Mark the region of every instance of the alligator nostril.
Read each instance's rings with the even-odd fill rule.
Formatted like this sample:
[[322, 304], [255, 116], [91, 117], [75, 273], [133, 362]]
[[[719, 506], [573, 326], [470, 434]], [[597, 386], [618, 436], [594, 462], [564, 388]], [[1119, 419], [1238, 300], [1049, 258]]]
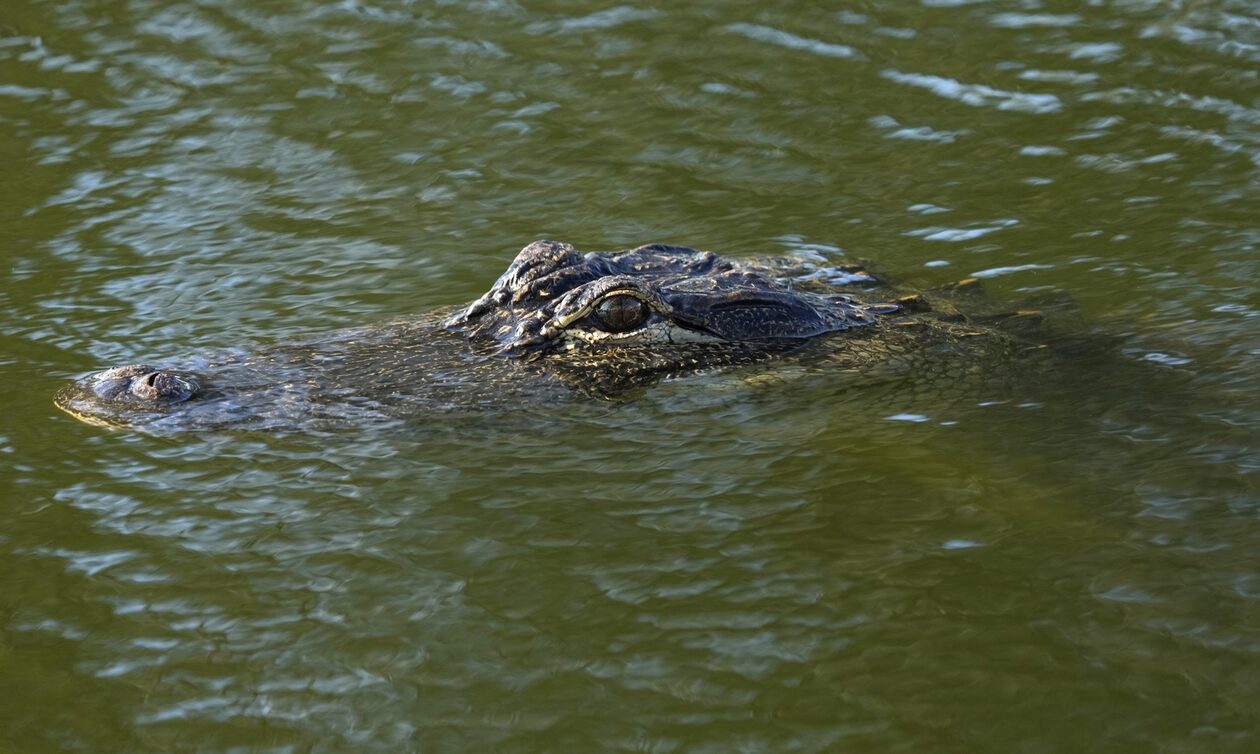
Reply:
[[131, 380], [129, 392], [131, 396], [143, 402], [155, 405], [167, 405], [184, 401], [191, 397], [199, 388], [195, 380], [166, 370], [149, 368], [148, 370], [137, 375]]

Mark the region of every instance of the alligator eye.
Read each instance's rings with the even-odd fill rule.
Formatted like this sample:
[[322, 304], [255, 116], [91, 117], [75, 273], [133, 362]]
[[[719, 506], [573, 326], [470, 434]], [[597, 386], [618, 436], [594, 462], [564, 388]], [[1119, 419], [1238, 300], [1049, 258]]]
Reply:
[[604, 299], [597, 305], [592, 313], [593, 320], [600, 329], [610, 333], [624, 333], [635, 329], [645, 322], [650, 312], [648, 305], [636, 297], [628, 295], [613, 295]]

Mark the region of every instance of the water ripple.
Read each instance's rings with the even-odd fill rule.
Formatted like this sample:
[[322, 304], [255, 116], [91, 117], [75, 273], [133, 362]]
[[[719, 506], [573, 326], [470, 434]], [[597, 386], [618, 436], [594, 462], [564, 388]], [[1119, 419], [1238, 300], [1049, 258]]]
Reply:
[[1057, 112], [1063, 108], [1061, 100], [1053, 94], [1016, 92], [994, 88], [983, 84], [966, 84], [950, 78], [927, 74], [901, 72], [894, 69], [886, 69], [880, 73], [885, 78], [895, 82], [926, 89], [939, 96], [973, 106], [984, 107], [994, 107], [999, 110], [1017, 111], [1038, 114]]
[[861, 60], [865, 57], [852, 47], [798, 36], [781, 30], [760, 25], [744, 23], [736, 23], [725, 26], [727, 30], [757, 41], [765, 42], [790, 49], [807, 51], [820, 56]]

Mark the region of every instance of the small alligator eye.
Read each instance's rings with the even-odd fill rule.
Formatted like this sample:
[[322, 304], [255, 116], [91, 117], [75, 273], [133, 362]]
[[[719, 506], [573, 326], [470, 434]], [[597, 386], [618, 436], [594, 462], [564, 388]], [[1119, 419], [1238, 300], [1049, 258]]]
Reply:
[[635, 329], [645, 322], [650, 312], [648, 305], [636, 297], [628, 295], [613, 295], [602, 300], [595, 308], [591, 317], [600, 329], [610, 333], [624, 333]]

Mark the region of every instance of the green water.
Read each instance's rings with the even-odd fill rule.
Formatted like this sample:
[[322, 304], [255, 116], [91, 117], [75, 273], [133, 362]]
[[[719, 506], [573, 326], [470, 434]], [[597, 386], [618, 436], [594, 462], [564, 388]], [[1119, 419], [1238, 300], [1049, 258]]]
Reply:
[[[1252, 752], [1260, 750], [1260, 391], [1260, 13], [1253, 2], [656, 3], [6, 0], [0, 8], [0, 380], [0, 752], [877, 752]], [[1070, 296], [1080, 313], [1060, 325], [1094, 343], [1003, 389], [839, 388], [820, 381], [748, 384], [719, 375], [668, 382], [627, 403], [541, 406], [506, 416], [327, 435], [206, 433], [164, 437], [85, 426], [56, 411], [50, 397], [67, 378], [112, 364], [274, 341], [468, 301], [482, 293], [522, 245], [546, 236], [596, 250], [672, 241], [739, 256], [772, 253], [872, 259], [910, 286], [933, 286], [979, 272], [994, 299]]]

